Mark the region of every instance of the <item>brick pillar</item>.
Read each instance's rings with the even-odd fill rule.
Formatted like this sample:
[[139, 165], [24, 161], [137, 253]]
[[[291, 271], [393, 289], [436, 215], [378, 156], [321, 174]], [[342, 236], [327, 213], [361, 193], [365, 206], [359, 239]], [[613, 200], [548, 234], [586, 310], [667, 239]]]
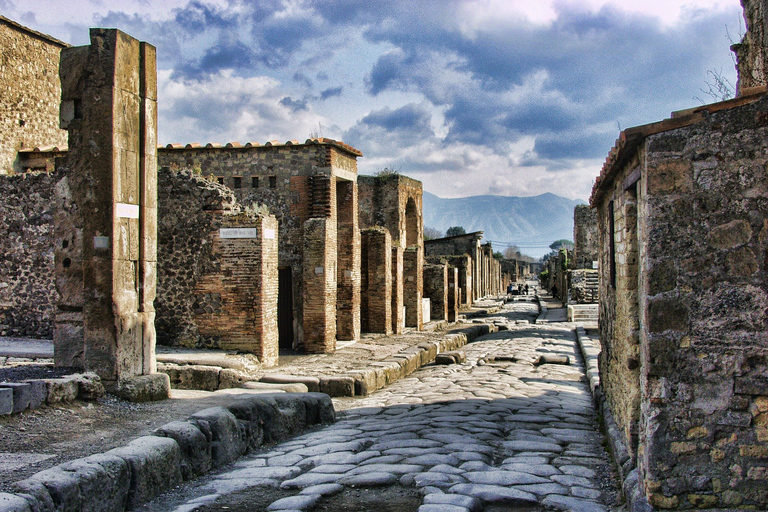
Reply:
[[363, 280], [367, 285], [362, 291], [362, 304], [361, 309], [366, 313], [362, 320], [366, 328], [366, 332], [392, 334], [392, 249], [390, 232], [384, 228], [378, 227], [363, 230], [362, 235], [364, 251], [362, 255], [364, 273]]
[[[85, 368], [98, 373], [108, 390], [134, 401], [166, 399], [170, 388], [167, 375], [155, 373], [155, 348], [154, 309], [157, 243], [156, 66], [155, 48], [115, 29], [90, 29], [91, 45], [63, 49], [60, 68], [62, 87], [61, 126], [69, 131], [68, 182], [77, 217], [70, 225], [83, 234], [58, 232], [62, 247], [64, 240], [82, 239], [82, 360]], [[57, 277], [65, 280], [78, 279], [80, 272], [72, 272], [71, 258], [67, 269], [57, 269]], [[67, 329], [56, 329], [59, 335], [65, 334]], [[66, 256], [60, 262], [66, 267]], [[60, 302], [60, 311], [67, 305]]]
[[303, 330], [304, 334], [303, 347], [309, 353], [333, 353], [336, 347], [336, 294], [337, 290], [336, 271], [336, 236], [334, 223], [328, 218], [311, 218], [304, 223], [303, 276]]
[[338, 262], [337, 291], [337, 338], [345, 340], [359, 340], [361, 328], [360, 303], [360, 260], [361, 256], [360, 239], [360, 232], [358, 228], [357, 183], [350, 181], [337, 181], [336, 185], [337, 245]]
[[405, 325], [408, 327], [414, 327], [418, 330], [421, 330], [423, 326], [421, 303], [423, 292], [423, 259], [420, 247], [413, 246], [406, 249], [403, 256], [403, 276], [404, 274], [403, 289], [404, 305], [406, 309]]
[[274, 216], [253, 218], [245, 214], [220, 216], [220, 228], [211, 235], [212, 251], [217, 263], [216, 268], [200, 276], [194, 291], [194, 319], [200, 335], [216, 340], [220, 349], [243, 351], [256, 355], [265, 367], [277, 366], [279, 348], [277, 320], [278, 264], [277, 222]]
[[404, 282], [403, 278], [404, 258], [404, 253], [402, 247], [396, 246], [391, 249], [392, 255], [392, 299], [391, 303], [392, 315], [392, 331], [396, 334], [402, 334], [405, 326], [405, 318], [403, 313], [404, 301]]
[[447, 270], [448, 274], [447, 305], [447, 320], [450, 322], [456, 322], [458, 319], [458, 315], [461, 291], [459, 284], [459, 273], [457, 267], [449, 266]]
[[448, 320], [448, 268], [447, 264], [425, 264], [423, 268], [424, 281], [423, 285], [424, 297], [430, 299], [430, 320]]

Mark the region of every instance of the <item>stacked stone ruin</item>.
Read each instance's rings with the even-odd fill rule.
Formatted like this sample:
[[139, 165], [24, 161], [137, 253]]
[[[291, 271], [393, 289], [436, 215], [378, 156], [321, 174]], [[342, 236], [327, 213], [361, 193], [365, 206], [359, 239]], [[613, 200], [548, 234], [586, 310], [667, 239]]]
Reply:
[[622, 131], [593, 189], [591, 204], [598, 213], [600, 245], [600, 379], [611, 440], [633, 509], [646, 511], [648, 504], [661, 509], [768, 509], [768, 205], [765, 200], [768, 195], [768, 99], [765, 72], [765, 2], [744, 0], [747, 35], [734, 49], [738, 55], [739, 95], [734, 99], [671, 114], [672, 118]]

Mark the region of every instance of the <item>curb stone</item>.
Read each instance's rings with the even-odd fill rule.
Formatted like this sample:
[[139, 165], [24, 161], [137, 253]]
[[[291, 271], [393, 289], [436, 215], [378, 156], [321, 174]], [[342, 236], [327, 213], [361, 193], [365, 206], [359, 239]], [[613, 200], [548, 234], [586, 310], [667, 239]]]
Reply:
[[631, 458], [621, 435], [620, 430], [614, 419], [608, 403], [603, 394], [600, 384], [598, 361], [600, 352], [583, 327], [576, 327], [576, 336], [585, 364], [589, 384], [595, 404], [603, 419], [603, 424], [609, 443], [612, 457], [622, 483], [622, 490], [627, 503], [629, 512], [651, 512], [653, 508], [640, 488], [635, 461]]
[[98, 510], [102, 512], [120, 512], [134, 508], [186, 481], [230, 462], [268, 442], [273, 442], [290, 437], [311, 426], [335, 421], [333, 403], [328, 395], [320, 393], [280, 393], [245, 396], [226, 407], [215, 407], [202, 410], [183, 421], [172, 422], [158, 428], [154, 434], [133, 440], [127, 445], [104, 453], [70, 461], [37, 473], [12, 485], [13, 493], [0, 493], [0, 512], [25, 512]]

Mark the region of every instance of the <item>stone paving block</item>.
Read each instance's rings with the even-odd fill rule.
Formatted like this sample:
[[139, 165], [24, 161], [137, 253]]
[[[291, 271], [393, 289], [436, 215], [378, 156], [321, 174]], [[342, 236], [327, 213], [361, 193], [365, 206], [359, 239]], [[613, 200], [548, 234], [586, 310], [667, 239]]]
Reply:
[[211, 467], [215, 468], [229, 463], [235, 460], [245, 453], [247, 445], [246, 441], [241, 434], [236, 417], [230, 412], [222, 407], [213, 407], [197, 412], [189, 417], [189, 421], [197, 427], [206, 437], [210, 434], [211, 458]]
[[11, 490], [18, 495], [22, 496], [28, 501], [33, 512], [47, 512], [55, 509], [55, 505], [48, 488], [39, 480], [31, 477], [11, 484]]
[[[37, 473], [29, 478], [13, 485], [13, 490], [17, 493], [25, 493], [27, 489], [31, 490], [30, 494], [34, 493], [35, 502], [43, 504], [50, 499], [50, 507], [44, 506], [40, 510], [47, 510], [78, 511], [84, 508], [83, 500], [79, 485], [80, 481], [75, 472], [63, 470], [61, 466], [56, 466]], [[45, 488], [45, 492], [40, 492], [39, 487]]]
[[423, 502], [426, 505], [450, 505], [463, 508], [471, 512], [478, 512], [482, 510], [483, 506], [482, 501], [474, 497], [457, 494], [441, 493], [436, 493], [434, 494], [429, 494], [424, 497]]
[[157, 495], [179, 485], [182, 481], [180, 466], [181, 456], [179, 446], [173, 439], [154, 436], [145, 436], [137, 439], [125, 446], [108, 451], [105, 455], [115, 455], [127, 461], [131, 469], [131, 485], [125, 509], [132, 509], [148, 501]]
[[33, 391], [32, 386], [28, 383], [9, 383], [8, 382], [0, 384], [0, 388], [4, 388], [11, 389], [13, 394], [13, 413], [18, 413], [25, 410], [29, 407], [32, 397]]
[[13, 388], [0, 387], [0, 415], [9, 415], [13, 413]]
[[259, 379], [260, 382], [283, 384], [300, 383], [306, 385], [308, 392], [320, 392], [320, 380], [318, 377], [310, 376], [299, 376], [280, 374], [266, 374]]
[[325, 393], [332, 397], [350, 397], [355, 395], [355, 382], [353, 378], [348, 376], [334, 376], [330, 377], [321, 377], [319, 380], [319, 386], [320, 392]]
[[71, 378], [60, 378], [56, 379], [45, 379], [44, 381], [47, 388], [47, 392], [46, 403], [50, 404], [64, 402], [70, 402], [76, 399], [78, 394], [78, 385], [77, 381]]
[[204, 434], [196, 424], [188, 421], [174, 421], [159, 427], [153, 435], [174, 439], [179, 446], [181, 455], [180, 468], [183, 480], [187, 480], [203, 474], [212, 468], [211, 443], [212, 439]]
[[311, 509], [321, 497], [320, 495], [300, 495], [283, 498], [278, 500], [269, 505], [266, 510], [271, 511], [298, 510], [304, 510]]
[[0, 493], [0, 512], [32, 512], [28, 501], [22, 497], [14, 494], [6, 493]]
[[549, 480], [532, 474], [514, 471], [502, 470], [486, 471], [469, 472], [465, 474], [466, 479], [471, 483], [505, 486], [531, 484], [538, 484], [549, 483]]
[[377, 386], [377, 375], [374, 369], [363, 369], [351, 371], [347, 374], [354, 379], [354, 390], [355, 396], [367, 396], [379, 389]]
[[77, 480], [82, 502], [82, 510], [103, 510], [108, 511], [125, 509], [131, 487], [131, 470], [129, 464], [121, 457], [105, 454], [97, 454], [60, 465], [63, 470], [74, 474]]
[[427, 504], [419, 506], [418, 512], [468, 512], [468, 509], [464, 507], [447, 504], [433, 505]]
[[339, 476], [335, 474], [311, 473], [306, 473], [289, 480], [284, 481], [280, 484], [280, 488], [285, 489], [301, 489], [313, 486], [330, 483], [335, 483], [339, 478]]
[[398, 482], [399, 476], [395, 473], [384, 471], [373, 471], [359, 474], [354, 474], [345, 476], [339, 479], [339, 483], [344, 485], [351, 486], [372, 487], [392, 485]]
[[325, 496], [330, 496], [338, 493], [344, 490], [344, 486], [339, 484], [331, 483], [327, 484], [322, 484], [305, 488], [298, 494], [305, 494]]
[[495, 485], [473, 484], [458, 484], [449, 488], [449, 492], [457, 494], [462, 494], [476, 497], [487, 503], [514, 505], [523, 505], [536, 504], [538, 501], [536, 495], [529, 493]]

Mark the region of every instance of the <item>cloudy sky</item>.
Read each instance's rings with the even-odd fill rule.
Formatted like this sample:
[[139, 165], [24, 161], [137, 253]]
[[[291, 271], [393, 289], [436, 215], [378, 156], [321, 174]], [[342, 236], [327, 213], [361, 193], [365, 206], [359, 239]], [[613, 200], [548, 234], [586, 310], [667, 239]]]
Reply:
[[707, 88], [708, 72], [716, 71], [736, 83], [729, 47], [744, 31], [739, 0], [162, 0], [0, 0], [2, 15], [75, 45], [88, 44], [88, 26], [117, 27], [158, 48], [160, 143], [301, 140], [317, 135], [340, 139], [363, 151], [358, 171], [370, 175], [388, 166], [423, 182], [426, 190], [445, 198], [485, 194], [530, 196], [550, 192], [571, 198], [587, 199], [593, 182], [620, 129], [663, 119], [673, 111], [715, 101], [701, 90]]

